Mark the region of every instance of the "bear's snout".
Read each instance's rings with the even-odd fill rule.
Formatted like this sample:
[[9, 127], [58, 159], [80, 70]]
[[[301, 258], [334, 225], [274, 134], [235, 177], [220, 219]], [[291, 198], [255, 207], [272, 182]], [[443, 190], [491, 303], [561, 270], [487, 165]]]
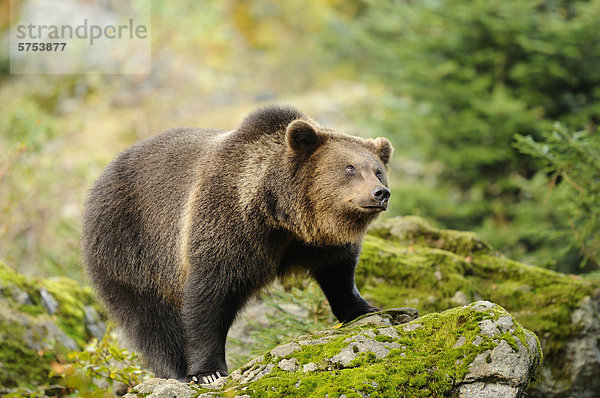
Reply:
[[391, 194], [388, 188], [387, 188], [383, 186], [379, 186], [375, 188], [371, 191], [371, 193], [372, 197], [377, 204], [378, 202], [378, 206], [384, 209], [384, 210], [387, 209], [388, 204]]

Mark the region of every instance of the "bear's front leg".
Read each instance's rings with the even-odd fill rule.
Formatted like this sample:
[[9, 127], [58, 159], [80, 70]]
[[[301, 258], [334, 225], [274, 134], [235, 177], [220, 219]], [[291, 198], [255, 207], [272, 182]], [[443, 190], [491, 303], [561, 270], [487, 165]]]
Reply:
[[360, 294], [355, 284], [355, 270], [358, 259], [353, 257], [331, 264], [325, 265], [311, 271], [313, 278], [317, 281], [328, 300], [334, 314], [340, 322], [348, 322], [364, 314], [372, 312], [380, 311], [380, 309], [369, 304]]
[[230, 290], [223, 282], [199, 273], [195, 277], [190, 275], [186, 288], [183, 305], [183, 319], [186, 335], [186, 352], [188, 381], [192, 381], [200, 383], [211, 383], [220, 377], [224, 377], [228, 375], [225, 357], [225, 346], [227, 333], [241, 305], [232, 295]]

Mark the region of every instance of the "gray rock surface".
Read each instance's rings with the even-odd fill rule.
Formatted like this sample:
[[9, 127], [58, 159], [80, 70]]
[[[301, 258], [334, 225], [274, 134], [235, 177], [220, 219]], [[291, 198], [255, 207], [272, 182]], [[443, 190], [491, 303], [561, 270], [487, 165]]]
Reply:
[[190, 398], [198, 393], [189, 385], [173, 379], [166, 379], [152, 378], [137, 386], [129, 393], [124, 396], [126, 398], [133, 398], [143, 396], [150, 398]]
[[522, 391], [518, 388], [507, 385], [499, 384], [492, 382], [481, 382], [483, 381], [461, 385], [458, 390], [456, 396], [463, 398], [499, 398], [518, 397], [522, 395]]
[[294, 342], [286, 344], [284, 344], [275, 348], [270, 351], [271, 355], [276, 358], [279, 357], [283, 357], [287, 356], [296, 351], [301, 349], [301, 347], [298, 343]]
[[313, 372], [317, 370], [318, 369], [316, 365], [312, 362], [309, 363], [304, 365], [303, 366], [303, 372], [307, 373], [308, 372]]
[[283, 370], [291, 372], [296, 371], [298, 368], [298, 361], [295, 357], [290, 359], [283, 359], [279, 362], [278, 367]]
[[[323, 383], [331, 383], [332, 371], [341, 368], [356, 375], [356, 384], [348, 383], [348, 389], [345, 393], [355, 392], [367, 397], [376, 392], [384, 396], [390, 393], [389, 381], [382, 383], [388, 375], [382, 374], [383, 379], [366, 379], [365, 375], [384, 363], [400, 372], [408, 352], [415, 360], [430, 348], [429, 339], [415, 336], [420, 333], [427, 336], [428, 330], [439, 330], [439, 325], [432, 329], [431, 320], [437, 318], [425, 317], [406, 325], [398, 324], [390, 320], [401, 319], [397, 309], [395, 314], [386, 312], [370, 314], [335, 330], [327, 330], [299, 337], [251, 360], [245, 365], [231, 373], [222, 383], [222, 387], [211, 391], [171, 380], [152, 379], [135, 388], [127, 397], [171, 397], [252, 396], [268, 392], [274, 396], [288, 395], [297, 389], [299, 395], [315, 393], [315, 376], [323, 377]], [[474, 350], [477, 354], [468, 366], [468, 373], [445, 391], [444, 396], [463, 397], [521, 397], [539, 364], [540, 358], [539, 344], [534, 334], [523, 329], [506, 311], [491, 302], [479, 302], [439, 314], [439, 318], [454, 322], [453, 313], [477, 320], [470, 324], [479, 327], [478, 339], [486, 344], [480, 347], [474, 344], [473, 326], [459, 330], [470, 337], [457, 336], [455, 347], [448, 349]], [[475, 312], [485, 312], [483, 318], [471, 314]], [[304, 377], [313, 377], [309, 383], [303, 384]], [[409, 314], [414, 314], [413, 310], [399, 310]], [[430, 355], [440, 355], [433, 350]], [[457, 377], [449, 374], [445, 377]]]
[[34, 350], [54, 350], [58, 348], [69, 351], [73, 351], [79, 349], [75, 341], [70, 337], [52, 320], [45, 317], [36, 317], [23, 313], [12, 311], [7, 308], [0, 307], [0, 321], [24, 326], [24, 332], [20, 337], [24, 346]]
[[55, 314], [58, 308], [58, 303], [54, 297], [44, 288], [41, 288], [39, 291], [41, 298], [41, 302], [42, 304], [46, 310], [50, 315]]
[[100, 316], [93, 306], [87, 304], [84, 309], [86, 328], [90, 335], [100, 340], [104, 334], [106, 330], [106, 324], [102, 321]]
[[[469, 366], [469, 372], [453, 391], [453, 396], [462, 398], [477, 397], [485, 398], [499, 397], [512, 398], [521, 397], [534, 372], [534, 368], [539, 364], [539, 351], [535, 335], [531, 332], [524, 330], [526, 341], [522, 342], [514, 333], [517, 328], [511, 315], [504, 315], [494, 320], [486, 319], [479, 322], [481, 336], [494, 338], [505, 332], [510, 332], [517, 346], [516, 350], [505, 340], [493, 340], [498, 342], [492, 350], [488, 350], [476, 356]], [[494, 304], [487, 301], [480, 301], [473, 307], [478, 311], [484, 312], [493, 308]], [[457, 344], [464, 342], [460, 338]]]
[[535, 398], [556, 397], [596, 398], [600, 396], [600, 296], [591, 297], [586, 295], [580, 302], [577, 308], [571, 315], [571, 321], [576, 327], [579, 333], [570, 337], [568, 341], [564, 358], [565, 369], [560, 375], [554, 374], [549, 367], [543, 367], [543, 382], [530, 392], [530, 396]]
[[33, 303], [31, 299], [27, 293], [25, 291], [21, 290], [15, 286], [14, 286], [9, 289], [11, 293], [12, 297], [17, 305], [33, 305]]
[[356, 326], [386, 326], [397, 325], [407, 323], [418, 318], [419, 317], [419, 313], [417, 309], [409, 307], [401, 307], [397, 308], [389, 309], [382, 312], [363, 315], [352, 322]]
[[330, 358], [330, 362], [336, 364], [340, 364], [343, 366], [348, 366], [353, 360], [357, 358], [360, 353], [373, 353], [378, 360], [388, 355], [391, 349], [401, 347], [397, 342], [385, 343], [374, 340], [375, 334], [370, 330], [345, 340], [349, 343], [347, 347], [343, 348], [340, 353]]

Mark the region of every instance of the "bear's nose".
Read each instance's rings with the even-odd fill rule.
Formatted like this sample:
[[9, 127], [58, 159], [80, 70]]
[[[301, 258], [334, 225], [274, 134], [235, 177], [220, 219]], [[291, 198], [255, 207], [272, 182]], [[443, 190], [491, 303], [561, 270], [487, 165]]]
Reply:
[[374, 199], [382, 203], [382, 204], [386, 202], [388, 202], [387, 201], [391, 195], [390, 191], [386, 187], [380, 186], [378, 187], [377, 187], [371, 192]]

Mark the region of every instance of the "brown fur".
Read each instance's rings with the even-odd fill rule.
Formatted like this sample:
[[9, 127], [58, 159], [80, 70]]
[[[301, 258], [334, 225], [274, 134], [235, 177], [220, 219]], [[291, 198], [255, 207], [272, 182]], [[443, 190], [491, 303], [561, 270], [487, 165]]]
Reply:
[[[197, 129], [173, 129], [141, 142], [123, 152], [108, 168], [92, 188], [85, 207], [83, 238], [83, 252], [88, 274], [101, 299], [126, 331], [158, 376], [183, 378], [220, 372], [225, 375], [224, 347], [227, 331], [236, 315], [250, 297], [273, 280], [296, 270], [308, 271], [322, 287], [337, 317], [344, 321], [376, 309], [361, 298], [354, 284], [354, 272], [365, 228], [387, 205], [387, 165], [393, 149], [385, 138], [366, 140], [325, 129], [293, 108], [273, 107], [262, 108], [248, 116], [237, 130], [231, 132]], [[347, 171], [350, 164], [356, 171]]]

